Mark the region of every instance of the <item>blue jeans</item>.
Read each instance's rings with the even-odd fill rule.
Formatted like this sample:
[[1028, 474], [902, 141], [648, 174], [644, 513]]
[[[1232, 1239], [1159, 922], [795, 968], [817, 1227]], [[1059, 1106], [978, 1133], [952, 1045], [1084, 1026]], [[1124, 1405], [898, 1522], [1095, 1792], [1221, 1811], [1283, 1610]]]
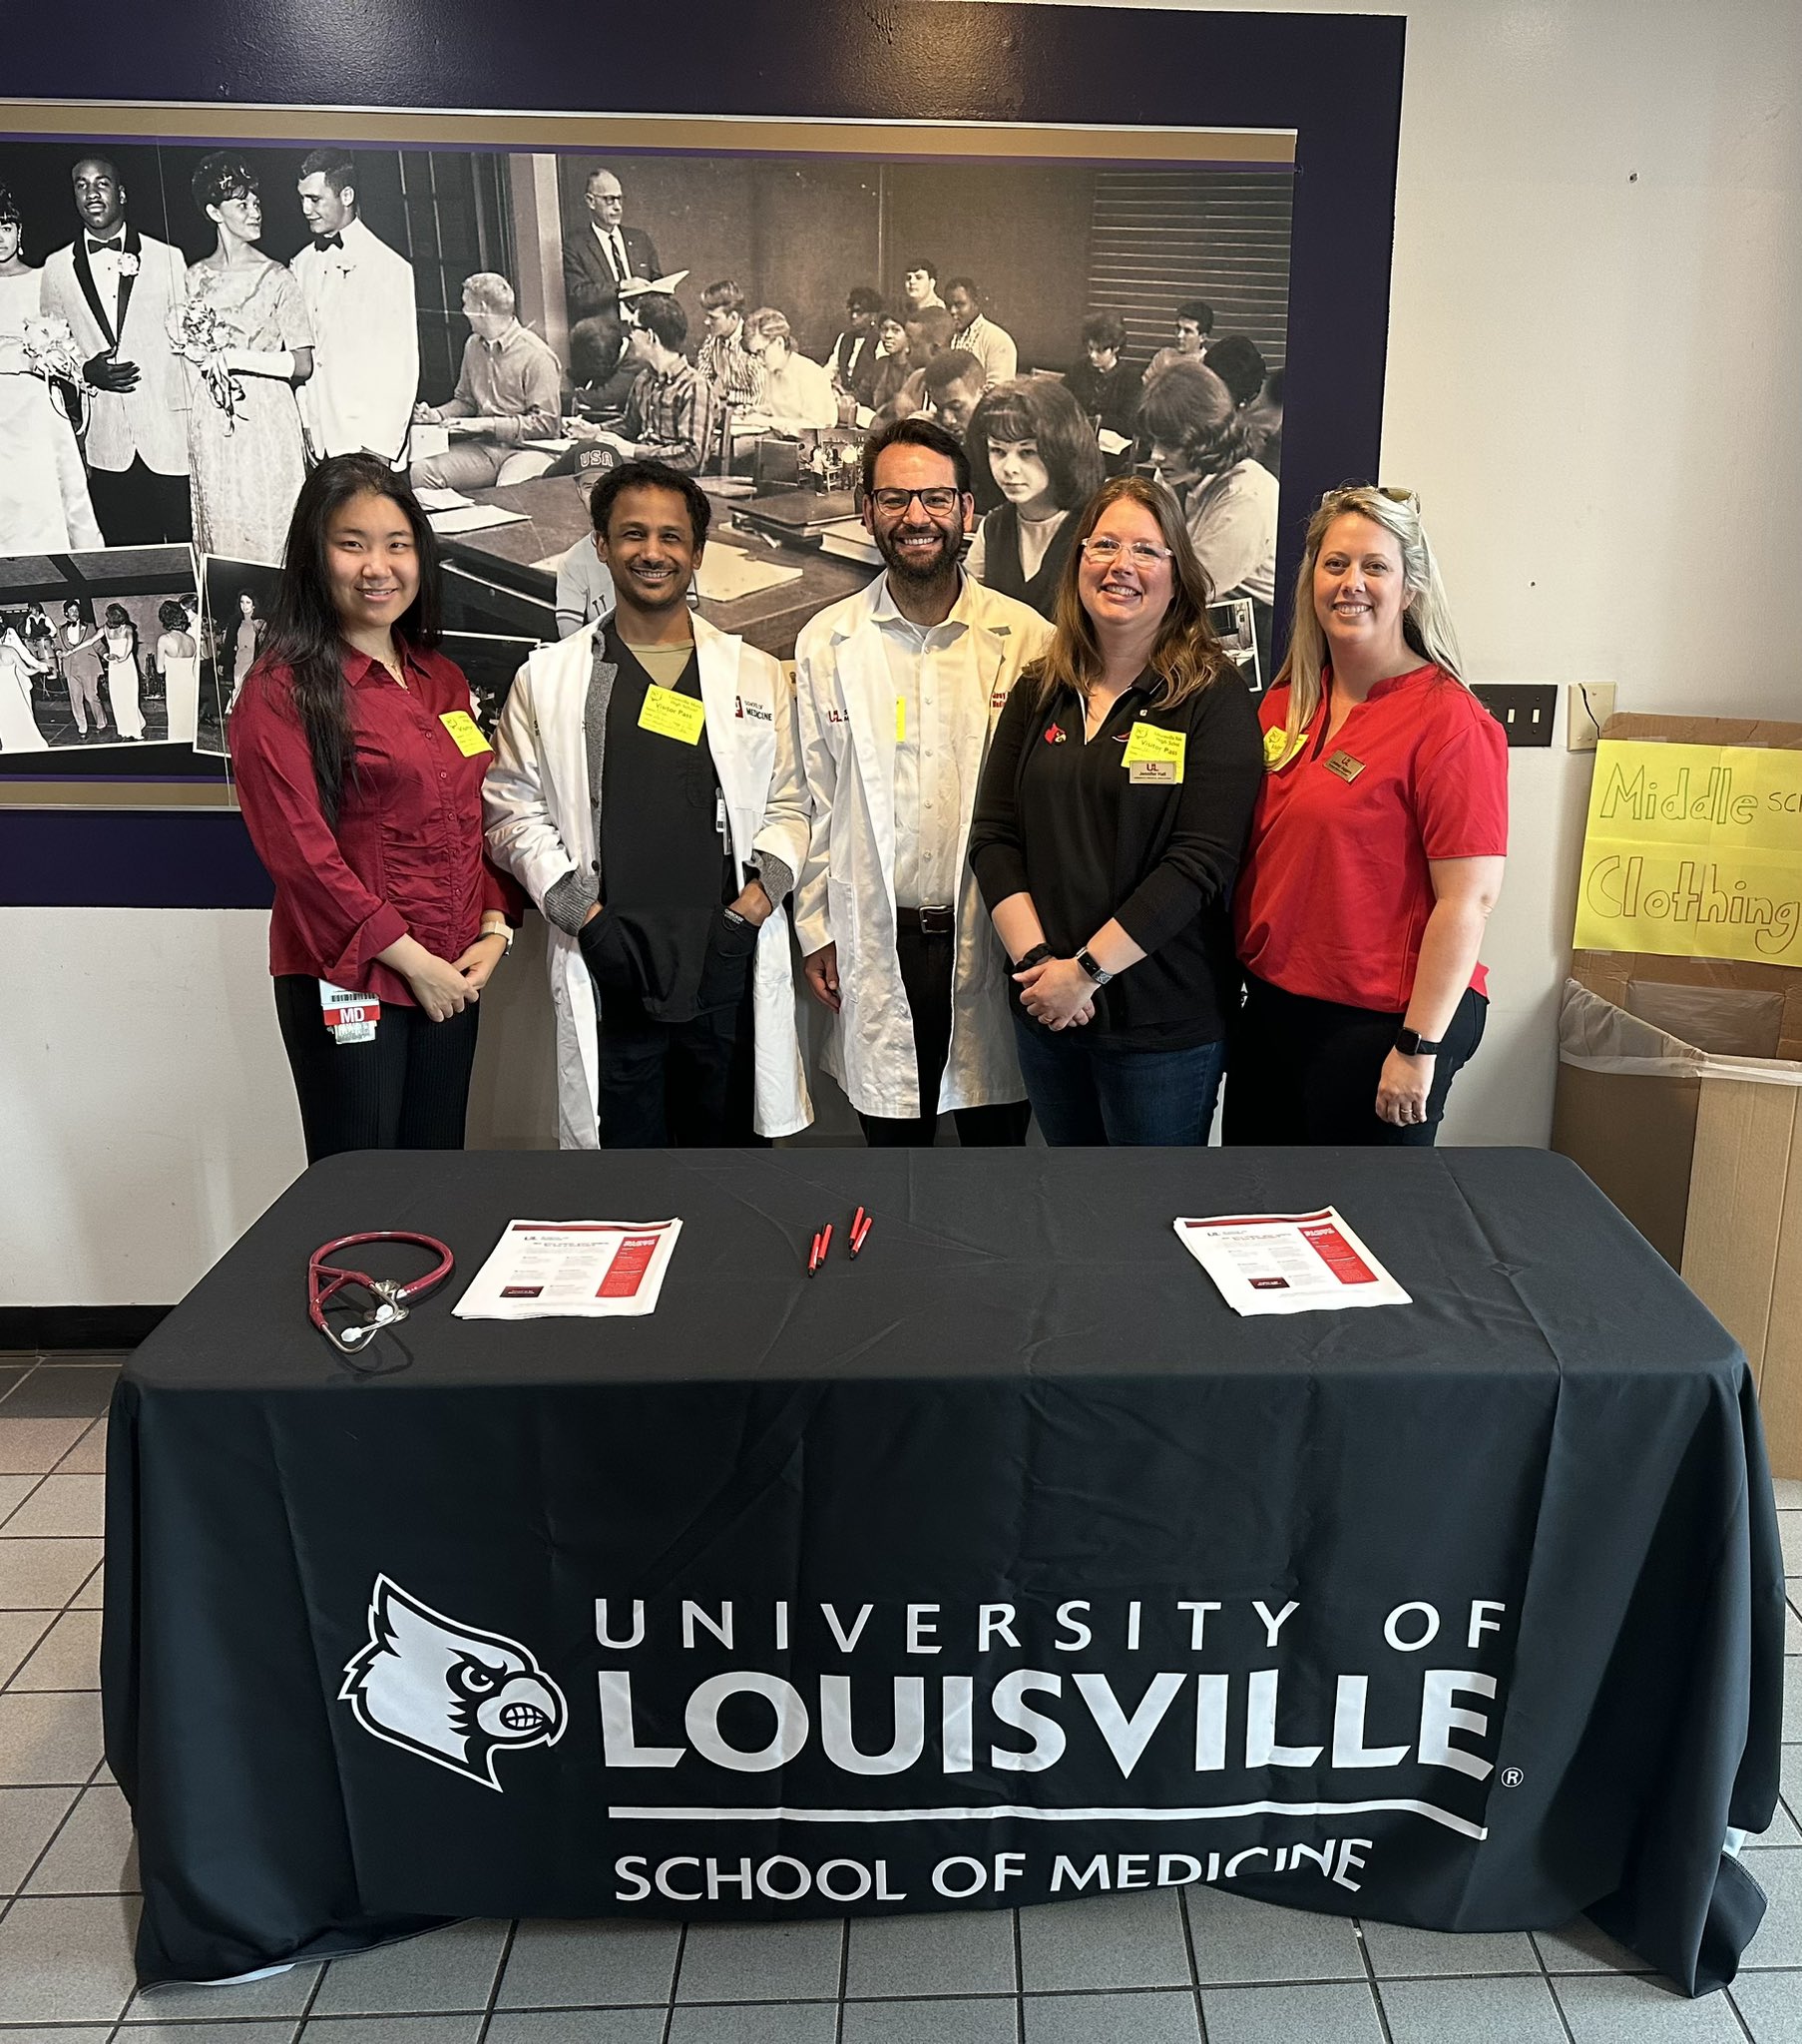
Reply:
[[1032, 1107], [1048, 1145], [1055, 1147], [1088, 1145], [1170, 1146], [1205, 1145], [1212, 1122], [1224, 1064], [1224, 1043], [1216, 1042], [1179, 1050], [1137, 1050], [1087, 1044], [1082, 1028], [1048, 1034], [1015, 1012], [1014, 1021], [1021, 1066]]

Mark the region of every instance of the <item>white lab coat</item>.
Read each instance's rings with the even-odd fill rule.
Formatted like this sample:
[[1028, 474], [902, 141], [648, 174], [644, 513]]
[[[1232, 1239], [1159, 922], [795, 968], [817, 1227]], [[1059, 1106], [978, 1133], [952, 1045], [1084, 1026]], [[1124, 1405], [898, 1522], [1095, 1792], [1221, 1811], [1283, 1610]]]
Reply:
[[[495, 862], [518, 877], [542, 912], [547, 891], [574, 870], [592, 872], [597, 856], [584, 716], [593, 670], [595, 641], [606, 620], [597, 620], [570, 637], [533, 653], [513, 684], [495, 734], [495, 755], [483, 787], [487, 845]], [[799, 873], [807, 850], [807, 807], [797, 765], [790, 689], [775, 660], [693, 617], [708, 742], [726, 805], [733, 855], [743, 870], [753, 848], [765, 849]], [[767, 1138], [794, 1134], [808, 1125], [813, 1116], [798, 1042], [787, 917], [780, 904], [761, 927], [753, 965], [754, 1127]], [[547, 919], [547, 958], [555, 1014], [560, 1148], [598, 1148], [599, 1004], [577, 940]]]
[[[802, 629], [795, 652], [802, 767], [814, 813], [808, 858], [796, 888], [796, 928], [803, 955], [834, 942], [842, 1006], [827, 1029], [820, 1060], [860, 1113], [904, 1120], [922, 1113], [911, 1015], [896, 952], [894, 749], [896, 697], [875, 611], [885, 578], [879, 576], [867, 589], [820, 612]], [[959, 880], [950, 1044], [938, 1112], [1025, 1098], [1007, 1003], [1006, 959], [968, 863], [967, 848], [978, 783], [996, 723], [1019, 674], [1050, 644], [1051, 628], [1037, 613], [966, 578], [960, 604], [970, 627], [959, 640], [965, 688], [987, 705], [986, 719], [965, 721], [970, 742], [958, 761], [962, 799], [957, 842]]]

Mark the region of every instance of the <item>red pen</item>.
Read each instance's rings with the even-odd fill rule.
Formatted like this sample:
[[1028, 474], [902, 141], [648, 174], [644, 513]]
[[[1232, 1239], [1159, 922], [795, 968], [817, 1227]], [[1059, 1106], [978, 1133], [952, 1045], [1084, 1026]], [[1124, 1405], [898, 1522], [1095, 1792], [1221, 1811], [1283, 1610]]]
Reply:
[[854, 1261], [860, 1252], [873, 1224], [873, 1216], [863, 1214], [861, 1228], [855, 1228], [851, 1238], [850, 1255]]
[[806, 1274], [809, 1278], [814, 1275], [821, 1258], [821, 1237], [817, 1231], [812, 1239], [809, 1259]]
[[865, 1221], [865, 1209], [860, 1205], [857, 1209], [850, 1227], [849, 1237], [854, 1255], [856, 1241]]
[[827, 1223], [821, 1235], [820, 1240], [819, 1258], [822, 1266], [827, 1257], [833, 1232], [832, 1224]]

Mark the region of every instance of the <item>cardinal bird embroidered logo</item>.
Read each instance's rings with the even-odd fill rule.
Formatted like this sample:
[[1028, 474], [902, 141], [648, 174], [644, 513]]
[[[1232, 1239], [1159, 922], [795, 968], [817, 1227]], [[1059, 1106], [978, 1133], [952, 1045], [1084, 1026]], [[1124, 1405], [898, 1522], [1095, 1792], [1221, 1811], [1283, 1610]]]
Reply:
[[557, 1744], [567, 1726], [567, 1706], [558, 1686], [523, 1645], [504, 1636], [461, 1625], [426, 1606], [384, 1575], [377, 1575], [367, 1613], [369, 1640], [346, 1665], [339, 1700], [349, 1702], [359, 1725], [373, 1736], [500, 1791], [494, 1764], [501, 1753]]
[[1061, 727], [1054, 723], [1046, 728], [1044, 735], [1044, 741], [1048, 744], [1062, 744], [1067, 742], [1068, 735]]

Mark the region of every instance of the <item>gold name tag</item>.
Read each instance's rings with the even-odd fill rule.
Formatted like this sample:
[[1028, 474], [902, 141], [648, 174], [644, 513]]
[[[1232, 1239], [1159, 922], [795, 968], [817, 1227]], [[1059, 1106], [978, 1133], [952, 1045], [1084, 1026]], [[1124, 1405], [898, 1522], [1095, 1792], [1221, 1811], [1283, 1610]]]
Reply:
[[1349, 783], [1354, 780], [1365, 769], [1365, 764], [1341, 749], [1324, 762], [1326, 769]]

